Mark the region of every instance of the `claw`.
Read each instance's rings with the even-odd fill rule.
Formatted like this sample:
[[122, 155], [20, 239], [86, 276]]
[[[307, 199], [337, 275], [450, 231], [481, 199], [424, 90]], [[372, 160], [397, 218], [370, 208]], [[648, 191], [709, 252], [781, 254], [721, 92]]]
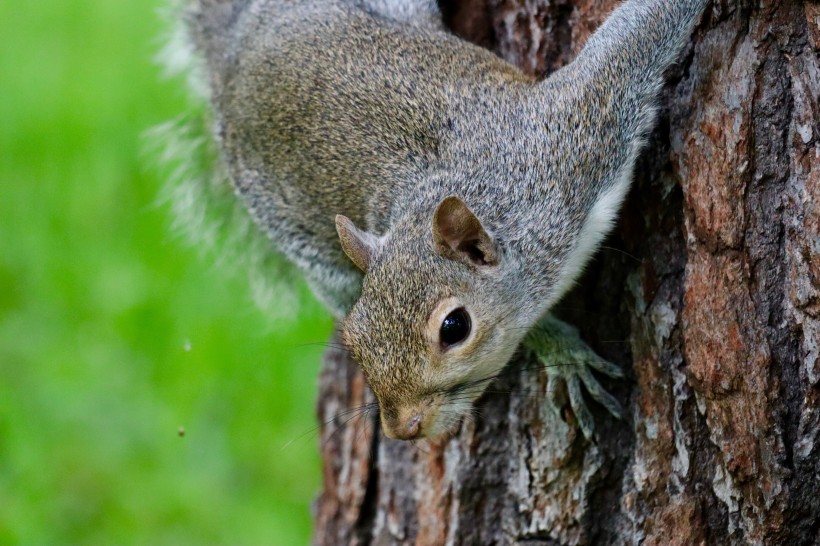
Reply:
[[616, 418], [622, 419], [622, 408], [619, 402], [608, 392], [604, 388], [597, 380], [587, 367], [582, 367], [577, 371], [580, 378], [592, 398], [606, 408], [608, 412]]
[[582, 394], [580, 386], [580, 382], [577, 376], [574, 375], [566, 378], [567, 388], [572, 409], [581, 430], [586, 439], [591, 441], [593, 437], [594, 425], [594, 420], [592, 415], [587, 407]]
[[593, 353], [595, 357], [588, 362], [589, 365], [598, 371], [610, 377], [619, 379], [624, 377], [624, 373], [619, 366], [604, 359]]
[[561, 385], [557, 378], [551, 375], [548, 375], [547, 389], [547, 393], [550, 405], [559, 417], [561, 409], [566, 403], [566, 400], [564, 394], [561, 389]]
[[623, 412], [621, 405], [598, 381], [590, 370], [593, 369], [610, 377], [619, 378], [624, 376], [620, 367], [601, 358], [580, 339], [576, 329], [555, 319], [548, 317], [532, 330], [525, 343], [540, 363], [544, 365], [548, 374], [547, 393], [552, 406], [559, 414], [561, 409], [567, 403], [560, 385], [565, 384], [570, 406], [576, 418], [579, 427], [586, 439], [592, 441], [594, 429], [594, 419], [585, 402], [581, 386], [583, 384], [590, 396], [616, 418], [622, 418]]

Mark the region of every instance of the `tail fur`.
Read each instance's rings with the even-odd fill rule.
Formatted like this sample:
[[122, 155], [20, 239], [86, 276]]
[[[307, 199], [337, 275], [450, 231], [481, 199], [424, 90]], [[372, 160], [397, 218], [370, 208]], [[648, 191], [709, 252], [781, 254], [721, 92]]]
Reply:
[[272, 319], [291, 317], [300, 310], [300, 292], [295, 285], [297, 277], [293, 268], [277, 251], [237, 197], [221, 160], [214, 134], [209, 102], [211, 86], [207, 80], [208, 50], [215, 54], [226, 43], [233, 20], [251, 0], [200, 0], [186, 3], [177, 2], [166, 14], [171, 30], [157, 59], [168, 77], [185, 78], [189, 92], [188, 114], [160, 125], [147, 132], [145, 139], [153, 157], [158, 157], [166, 181], [160, 199], [172, 209], [172, 231], [185, 239], [189, 244], [216, 261], [219, 267], [248, 275], [253, 301]]

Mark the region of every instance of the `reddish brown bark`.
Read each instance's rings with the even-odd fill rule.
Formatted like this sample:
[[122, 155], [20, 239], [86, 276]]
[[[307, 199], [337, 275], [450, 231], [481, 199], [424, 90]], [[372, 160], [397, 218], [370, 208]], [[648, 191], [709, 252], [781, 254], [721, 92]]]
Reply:
[[[592, 347], [627, 370], [628, 380], [608, 384], [628, 409], [628, 419], [618, 423], [597, 410], [598, 444], [590, 444], [548, 407], [543, 372], [518, 364], [478, 403], [478, 418], [465, 422], [457, 436], [440, 444], [395, 442], [380, 436], [373, 411], [361, 417], [342, 416], [323, 428], [324, 490], [316, 501], [316, 544], [820, 544], [820, 163], [820, 3], [778, 0], [722, 2], [710, 6], [683, 61], [670, 72], [661, 121], [639, 163], [636, 180], [619, 225], [576, 290], [557, 306], [560, 315], [579, 326]], [[445, 16], [456, 32], [494, 49], [529, 72], [542, 75], [568, 62], [617, 2], [609, 0], [474, 0], [446, 3]], [[322, 377], [319, 416], [324, 422], [348, 408], [372, 401], [356, 368], [341, 352], [330, 351]]]

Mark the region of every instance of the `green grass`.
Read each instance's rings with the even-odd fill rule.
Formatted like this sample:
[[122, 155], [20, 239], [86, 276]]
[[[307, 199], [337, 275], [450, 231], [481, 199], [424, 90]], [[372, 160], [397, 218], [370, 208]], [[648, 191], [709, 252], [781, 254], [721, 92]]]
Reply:
[[328, 338], [332, 322], [316, 304], [307, 305], [298, 322], [272, 322], [253, 305], [245, 279], [222, 271], [171, 234], [168, 208], [157, 204], [163, 181], [144, 152], [143, 131], [184, 111], [186, 102], [181, 82], [162, 82], [152, 60], [164, 25], [156, 12], [160, 2], [117, 2], [106, 0], [0, 1], [0, 279], [0, 543], [182, 544], [306, 544], [310, 531], [309, 504], [320, 485], [316, 435], [282, 446], [315, 426], [313, 406], [321, 349], [302, 345]]

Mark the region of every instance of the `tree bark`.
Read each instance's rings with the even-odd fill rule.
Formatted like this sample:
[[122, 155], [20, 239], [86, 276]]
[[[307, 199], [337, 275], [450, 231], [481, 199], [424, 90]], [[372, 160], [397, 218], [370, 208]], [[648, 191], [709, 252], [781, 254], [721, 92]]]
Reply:
[[[671, 71], [663, 94], [661, 120], [639, 162], [635, 182], [616, 229], [576, 289], [559, 304], [556, 313], [576, 325], [599, 354], [623, 366], [628, 378], [606, 384], [627, 408], [627, 419], [617, 422], [590, 403], [596, 414], [597, 443], [586, 442], [573, 425], [571, 414], [556, 415], [547, 401], [544, 372], [518, 361], [477, 405], [478, 415], [449, 440], [411, 444], [383, 438], [374, 411], [342, 413], [373, 400], [355, 364], [337, 349], [328, 352], [321, 378], [319, 407], [325, 487], [315, 503], [316, 544], [820, 544], [820, 123], [820, 3], [789, 0], [719, 0], [709, 6], [682, 61]], [[531, 74], [546, 74], [569, 61], [616, 4], [613, 0], [469, 0], [444, 4], [445, 19], [454, 31], [493, 50]]]

